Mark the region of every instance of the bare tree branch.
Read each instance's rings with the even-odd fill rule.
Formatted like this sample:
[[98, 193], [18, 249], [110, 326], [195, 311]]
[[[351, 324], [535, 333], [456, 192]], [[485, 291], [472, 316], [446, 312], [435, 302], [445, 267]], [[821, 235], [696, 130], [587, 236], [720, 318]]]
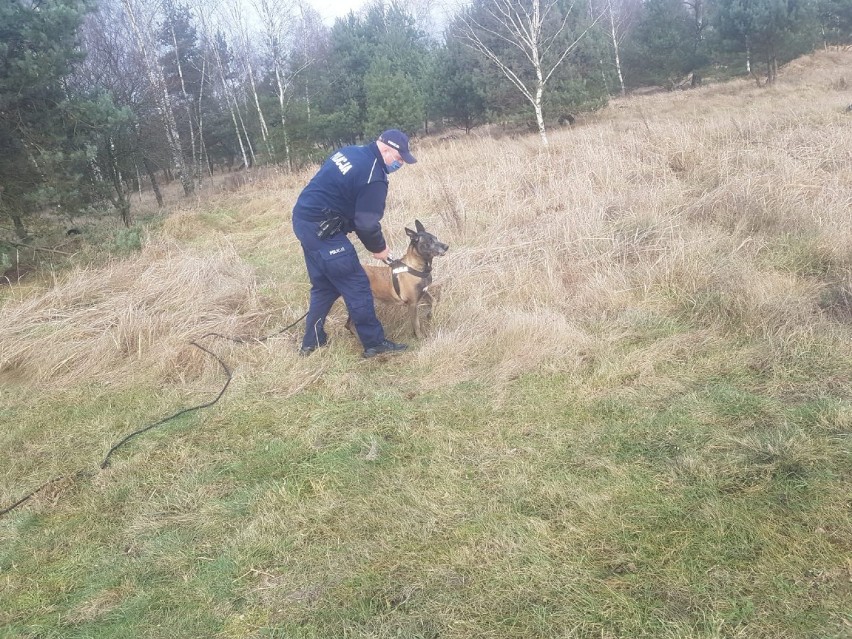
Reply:
[[[462, 14], [457, 34], [464, 44], [478, 52], [494, 64], [533, 106], [543, 145], [548, 144], [542, 109], [543, 94], [548, 81], [568, 56], [603, 16], [603, 11], [568, 45], [560, 44], [574, 5], [570, 5], [558, 25], [545, 32], [556, 9], [558, 0], [548, 0], [542, 9], [542, 0], [483, 0], [481, 6], [486, 18], [477, 18], [474, 8]], [[527, 69], [514, 68], [515, 64], [492, 43], [485, 41], [492, 37], [496, 43], [506, 44], [521, 52], [529, 65]], [[535, 77], [534, 85], [522, 80], [522, 74], [530, 69]], [[554, 52], [556, 60], [549, 64], [545, 60], [552, 59]]]

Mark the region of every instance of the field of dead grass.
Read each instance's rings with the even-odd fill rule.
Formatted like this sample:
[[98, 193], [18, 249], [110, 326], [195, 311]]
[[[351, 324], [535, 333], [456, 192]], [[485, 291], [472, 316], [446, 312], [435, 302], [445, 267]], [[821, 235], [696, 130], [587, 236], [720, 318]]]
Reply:
[[309, 358], [297, 358], [298, 329], [259, 343], [203, 342], [231, 366], [235, 379], [220, 403], [147, 433], [116, 452], [107, 470], [97, 467], [109, 447], [128, 433], [179, 409], [211, 400], [225, 381], [218, 363], [188, 343], [209, 332], [246, 337], [272, 334], [306, 311], [308, 283], [289, 217], [293, 201], [310, 174], [265, 175], [235, 191], [212, 193], [171, 211], [135, 254], [59, 272], [51, 283], [0, 292], [0, 509], [54, 477], [64, 477], [0, 520], [0, 635], [14, 637], [684, 637], [850, 637], [852, 581], [852, 131], [851, 52], [824, 52], [789, 64], [769, 89], [738, 81], [688, 91], [621, 99], [570, 128], [551, 132], [551, 147], [542, 151], [537, 136], [494, 139], [484, 133], [419, 144], [417, 165], [393, 175], [385, 228], [396, 255], [405, 251], [405, 228], [418, 219], [452, 249], [433, 265], [443, 293], [427, 338], [415, 344], [399, 309], [379, 308], [391, 338], [412, 342], [411, 352], [385, 361], [364, 361], [338, 307], [328, 324], [332, 344]]

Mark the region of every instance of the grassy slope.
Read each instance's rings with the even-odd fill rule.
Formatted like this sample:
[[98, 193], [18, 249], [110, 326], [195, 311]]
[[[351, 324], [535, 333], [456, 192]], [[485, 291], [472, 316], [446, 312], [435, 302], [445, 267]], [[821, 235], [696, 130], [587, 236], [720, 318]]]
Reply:
[[[308, 174], [274, 178], [173, 213], [137, 257], [76, 271], [50, 289], [8, 293], [0, 312], [0, 507], [55, 476], [72, 474], [0, 520], [0, 637], [847, 637], [851, 630], [852, 538], [850, 436], [852, 429], [852, 221], [852, 138], [844, 107], [850, 54], [832, 53], [794, 62], [772, 90], [737, 82], [685, 93], [622, 100], [580, 127], [553, 133], [551, 150], [542, 153], [535, 138], [495, 141], [484, 137], [421, 145], [421, 163], [394, 176], [387, 226], [399, 253], [415, 216], [453, 248], [435, 265], [444, 293], [431, 336], [407, 354], [382, 362], [363, 361], [337, 310], [331, 319], [332, 346], [308, 359], [296, 358], [294, 335], [246, 346], [207, 341], [234, 369], [234, 383], [219, 405], [149, 432], [116, 453], [108, 470], [97, 470], [104, 453], [126, 433], [186, 406], [210, 400], [222, 385], [221, 369], [186, 342], [208, 331], [261, 336], [284, 326], [303, 312], [308, 290], [299, 251], [289, 229], [289, 207]], [[406, 336], [402, 313], [381, 309], [391, 335]]]

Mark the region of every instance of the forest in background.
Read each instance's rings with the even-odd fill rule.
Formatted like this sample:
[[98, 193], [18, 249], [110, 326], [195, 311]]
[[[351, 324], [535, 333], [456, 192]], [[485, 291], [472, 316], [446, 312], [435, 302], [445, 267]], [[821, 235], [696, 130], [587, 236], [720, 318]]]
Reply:
[[579, 112], [601, 108], [613, 96], [643, 87], [688, 88], [708, 80], [750, 74], [759, 85], [773, 83], [779, 64], [816, 49], [847, 45], [852, 39], [852, 0], [475, 0], [448, 18], [442, 37], [434, 37], [429, 2], [376, 1], [326, 27], [314, 9], [297, 0], [222, 0], [213, 4], [191, 0], [11, 0], [0, 5], [0, 188], [0, 265], [9, 266], [16, 246], [27, 245], [44, 226], [61, 225], [64, 217], [116, 215], [131, 225], [131, 194], [150, 188], [163, 207], [162, 183], [178, 180], [187, 197], [214, 174], [272, 164], [288, 172], [320, 159], [336, 146], [368, 140], [387, 127], [400, 127], [415, 136], [491, 123], [512, 130], [537, 131], [546, 147], [548, 128], [572, 123]]

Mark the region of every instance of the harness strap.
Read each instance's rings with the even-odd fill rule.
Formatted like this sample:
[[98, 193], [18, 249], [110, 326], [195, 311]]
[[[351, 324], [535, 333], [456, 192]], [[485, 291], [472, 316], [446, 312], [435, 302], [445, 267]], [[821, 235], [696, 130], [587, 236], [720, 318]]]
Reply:
[[411, 267], [410, 267], [400, 260], [387, 259], [385, 262], [391, 269], [393, 286], [395, 292], [398, 297], [401, 297], [400, 287], [398, 277], [402, 273], [409, 273], [422, 279], [429, 277], [431, 270], [431, 266], [427, 264], [427, 271], [419, 271]]

